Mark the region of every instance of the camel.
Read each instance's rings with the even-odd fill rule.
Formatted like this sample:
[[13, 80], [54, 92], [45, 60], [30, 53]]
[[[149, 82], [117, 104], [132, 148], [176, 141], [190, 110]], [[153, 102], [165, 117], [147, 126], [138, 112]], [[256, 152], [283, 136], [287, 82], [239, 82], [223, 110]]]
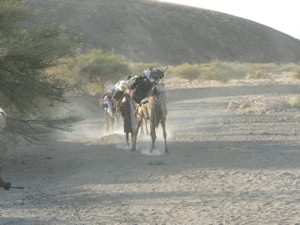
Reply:
[[[135, 113], [136, 109], [136, 106], [134, 102], [127, 93], [124, 93], [124, 97], [121, 100], [123, 101], [120, 101], [121, 103], [119, 110], [123, 119], [123, 127], [126, 138], [126, 142], [128, 147], [130, 146], [129, 135], [129, 133], [131, 137], [131, 141], [132, 143], [133, 136], [133, 132], [136, 126], [136, 117]], [[140, 136], [144, 136], [145, 134], [144, 128], [145, 130], [146, 128], [146, 135], [149, 135], [149, 133], [147, 125], [147, 120], [145, 117], [141, 124], [141, 129]]]
[[[142, 120], [144, 121], [141, 123], [141, 129], [140, 136], [149, 135], [148, 124], [147, 126], [148, 122], [147, 123], [148, 119], [146, 117]], [[145, 128], [145, 132], [144, 130]]]
[[153, 151], [155, 147], [156, 135], [156, 129], [160, 123], [162, 128], [165, 146], [165, 154], [168, 154], [169, 152], [167, 144], [166, 120], [167, 111], [166, 104], [166, 98], [165, 93], [160, 92], [158, 89], [165, 88], [161, 84], [157, 84], [153, 89], [152, 93], [147, 102], [139, 104], [136, 110], [136, 115], [137, 125], [134, 131], [133, 136], [132, 146], [131, 150], [136, 151], [137, 134], [141, 126], [144, 119], [149, 119], [150, 129], [150, 133], [152, 141], [150, 152], [154, 152]]

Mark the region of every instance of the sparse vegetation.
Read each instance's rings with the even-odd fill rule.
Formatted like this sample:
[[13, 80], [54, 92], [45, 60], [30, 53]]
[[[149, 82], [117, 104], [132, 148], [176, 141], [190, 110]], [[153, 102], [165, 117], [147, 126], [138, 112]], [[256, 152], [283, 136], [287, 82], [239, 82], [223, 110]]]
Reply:
[[[77, 92], [74, 93], [84, 93], [94, 95], [104, 92], [105, 87], [109, 83], [116, 83], [119, 79], [123, 79], [130, 75], [142, 74], [145, 69], [150, 68], [165, 67], [157, 63], [138, 63], [130, 62], [123, 56], [112, 53], [105, 53], [101, 50], [96, 50], [96, 49], [84, 55], [79, 55], [73, 58], [64, 59], [61, 64], [47, 71], [50, 75], [63, 80]], [[249, 79], [259, 79], [266, 78], [270, 75], [275, 75], [283, 72], [300, 71], [298, 64], [284, 64], [280, 65], [274, 64], [258, 64], [231, 62], [215, 61], [207, 63], [200, 63], [190, 64], [186, 63], [175, 66], [170, 66], [168, 70], [168, 75], [178, 77], [185, 79], [190, 83], [195, 80], [202, 81], [214, 80], [222, 82], [227, 82], [228, 80]]]
[[300, 68], [296, 68], [294, 74], [293, 78], [294, 77], [296, 79], [300, 79]]
[[[86, 54], [81, 54], [82, 41], [80, 37], [70, 33], [66, 28], [60, 25], [53, 25], [41, 26], [32, 21], [35, 13], [31, 11], [24, 1], [6, 0], [0, 3], [0, 13], [4, 19], [0, 24], [0, 29], [3, 34], [0, 38], [3, 47], [0, 50], [0, 88], [0, 105], [15, 113], [14, 117], [20, 119], [40, 119], [42, 115], [46, 115], [45, 111], [59, 111], [59, 104], [65, 102], [69, 93], [75, 94], [82, 93], [93, 95], [103, 92], [108, 83], [115, 83], [131, 74], [140, 74], [149, 67], [163, 67], [158, 63], [139, 63], [131, 62], [124, 56], [111, 52], [105, 52], [99, 49], [92, 50]], [[168, 70], [168, 74], [181, 77], [191, 83], [195, 80], [201, 81], [214, 80], [225, 82], [232, 79], [242, 79], [246, 78], [255, 79], [263, 78], [266, 74], [287, 71], [295, 71], [294, 78], [300, 79], [300, 67], [296, 64], [279, 65], [271, 63], [263, 64], [253, 64], [229, 62], [215, 60], [207, 63], [196, 62], [192, 64], [186, 63], [174, 66]], [[24, 24], [31, 23], [30, 29]]]
[[300, 96], [296, 96], [298, 97], [294, 97], [290, 98], [289, 103], [291, 106], [291, 107], [296, 108], [300, 108]]
[[79, 55], [77, 57], [66, 59], [64, 63], [48, 71], [51, 76], [62, 79], [70, 85], [78, 93], [85, 93], [93, 95], [100, 92], [103, 92], [105, 88], [108, 83], [116, 83], [120, 79], [130, 74], [129, 64], [126, 59], [126, 58], [120, 55], [112, 53], [107, 53], [100, 50], [94, 49], [88, 53]]
[[196, 79], [200, 77], [201, 73], [201, 70], [199, 66], [200, 65], [194, 64], [193, 65], [186, 63], [183, 64], [178, 66], [173, 69], [173, 72], [174, 74], [186, 79], [190, 82], [191, 82]]
[[259, 79], [266, 78], [270, 75], [274, 75], [279, 74], [285, 72], [294, 72], [294, 78], [300, 79], [300, 66], [297, 64], [285, 64], [261, 63], [262, 64], [256, 63], [253, 64], [249, 63], [225, 62], [216, 60], [208, 63], [196, 64], [186, 64], [179, 65], [171, 69], [172, 75], [181, 77], [188, 80], [190, 82], [193, 80], [199, 80], [204, 81], [211, 80], [215, 80], [223, 82], [227, 82], [228, 80], [239, 79]]
[[252, 70], [248, 72], [247, 77], [249, 79], [259, 79], [263, 78], [263, 77], [265, 74], [265, 72], [261, 70]]
[[62, 58], [75, 55], [78, 49], [80, 49], [82, 42], [80, 35], [72, 33], [66, 27], [55, 24], [40, 24], [35, 19], [35, 13], [25, 1], [4, 0], [0, 2], [0, 16], [1, 20], [0, 25], [0, 41], [1, 45], [0, 52], [0, 105], [5, 108], [11, 117], [28, 121], [43, 117], [45, 111], [58, 103], [66, 102], [66, 94], [69, 89], [66, 83], [61, 80], [47, 75], [46, 70], [59, 64]]
[[209, 80], [216, 80], [225, 82], [231, 79], [239, 79], [244, 77], [245, 75], [244, 71], [235, 66], [237, 65], [236, 64], [228, 62], [223, 62], [216, 60], [205, 66], [204, 72], [204, 76], [202, 76], [202, 79]]
[[124, 57], [120, 55], [112, 53], [106, 53], [102, 51], [98, 50], [93, 50], [88, 54], [81, 57], [85, 65], [80, 69], [81, 76], [86, 77], [89, 81], [99, 83], [103, 88], [108, 82], [115, 83], [121, 78], [131, 73], [130, 72], [129, 65]]

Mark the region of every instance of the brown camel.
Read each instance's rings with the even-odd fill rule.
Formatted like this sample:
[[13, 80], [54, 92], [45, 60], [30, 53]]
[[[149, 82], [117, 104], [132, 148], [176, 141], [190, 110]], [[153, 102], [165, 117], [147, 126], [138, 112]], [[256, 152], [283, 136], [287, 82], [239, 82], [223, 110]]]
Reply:
[[[136, 111], [136, 106], [133, 101], [127, 93], [124, 93], [124, 97], [121, 102], [122, 103], [120, 108], [121, 114], [123, 118], [123, 125], [124, 133], [126, 134], [126, 138], [127, 146], [130, 146], [129, 137], [129, 133], [131, 136], [131, 143], [132, 141], [134, 129], [136, 128], [136, 116], [134, 112]], [[140, 135], [142, 136], [145, 135], [144, 129], [146, 129], [146, 134], [149, 135], [149, 132], [147, 126], [147, 121], [145, 118], [141, 124], [141, 131]]]
[[150, 133], [152, 141], [152, 146], [151, 144], [150, 152], [152, 152], [155, 147], [156, 135], [156, 129], [160, 123], [162, 128], [165, 145], [165, 154], [168, 154], [169, 152], [167, 144], [166, 120], [167, 111], [166, 106], [166, 98], [165, 93], [160, 93], [157, 89], [160, 84], [159, 84], [153, 88], [153, 92], [146, 103], [140, 103], [136, 111], [137, 123], [136, 129], [134, 130], [133, 137], [132, 146], [131, 150], [134, 151], [136, 150], [136, 146], [137, 136], [139, 129], [141, 126], [143, 120], [149, 118], [150, 129]]

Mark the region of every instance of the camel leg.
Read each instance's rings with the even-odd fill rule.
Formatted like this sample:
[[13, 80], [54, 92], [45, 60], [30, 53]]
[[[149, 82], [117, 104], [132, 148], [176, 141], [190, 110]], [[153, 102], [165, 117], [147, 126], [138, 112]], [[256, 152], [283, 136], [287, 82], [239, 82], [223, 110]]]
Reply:
[[[146, 135], [144, 134], [149, 135], [149, 132], [147, 124], [147, 119], [145, 118], [144, 117], [141, 125], [141, 129], [140, 136], [143, 136]], [[144, 130], [145, 128], [146, 132]]]
[[144, 119], [146, 132], [146, 135], [149, 135], [149, 132], [147, 124], [147, 119], [145, 117]]
[[126, 138], [127, 146], [129, 146], [129, 133], [126, 133]]
[[133, 141], [133, 133], [130, 133], [131, 137], [131, 145]]
[[126, 133], [126, 138], [127, 146], [130, 146], [129, 137], [129, 133], [130, 133], [131, 138], [131, 142], [132, 144], [133, 137], [133, 133], [129, 132], [128, 133]]
[[168, 154], [169, 152], [167, 144], [167, 138], [166, 125], [165, 120], [163, 121], [161, 121], [162, 131], [163, 129], [163, 134], [165, 145], [165, 154]]
[[137, 137], [139, 129], [141, 126], [142, 121], [142, 117], [138, 117], [137, 121], [137, 125], [135, 131], [134, 129], [133, 135], [132, 146], [131, 151], [136, 151], [136, 145]]
[[152, 143], [151, 147], [150, 152], [153, 152], [154, 147], [155, 149], [156, 134], [154, 122], [153, 124], [151, 121], [150, 126], [150, 133], [152, 141]]
[[145, 135], [144, 128], [144, 123], [142, 121], [141, 125], [141, 129], [140, 136], [144, 136]]

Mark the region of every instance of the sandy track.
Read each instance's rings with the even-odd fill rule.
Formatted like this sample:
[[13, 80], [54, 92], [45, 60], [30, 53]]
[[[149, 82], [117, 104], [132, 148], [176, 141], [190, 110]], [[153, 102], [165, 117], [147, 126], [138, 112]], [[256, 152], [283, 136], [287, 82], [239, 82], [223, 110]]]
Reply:
[[14, 156], [3, 164], [3, 176], [15, 184], [26, 186], [25, 190], [0, 191], [0, 224], [114, 224], [300, 224], [300, 166], [299, 133], [300, 111], [293, 109], [282, 111], [272, 111], [263, 114], [249, 113], [230, 113], [225, 110], [228, 102], [233, 98], [250, 95], [281, 96], [298, 93], [299, 86], [280, 86], [206, 88], [169, 91], [167, 130], [168, 128], [170, 155], [161, 154], [163, 147], [162, 136], [160, 130], [156, 150], [152, 155], [148, 151], [150, 141], [149, 137], [138, 140], [138, 152], [131, 152], [124, 146], [125, 138], [121, 132], [105, 137], [101, 125], [104, 118], [90, 117], [78, 126], [79, 130], [70, 135], [43, 138], [39, 145], [23, 146], [17, 149]]

